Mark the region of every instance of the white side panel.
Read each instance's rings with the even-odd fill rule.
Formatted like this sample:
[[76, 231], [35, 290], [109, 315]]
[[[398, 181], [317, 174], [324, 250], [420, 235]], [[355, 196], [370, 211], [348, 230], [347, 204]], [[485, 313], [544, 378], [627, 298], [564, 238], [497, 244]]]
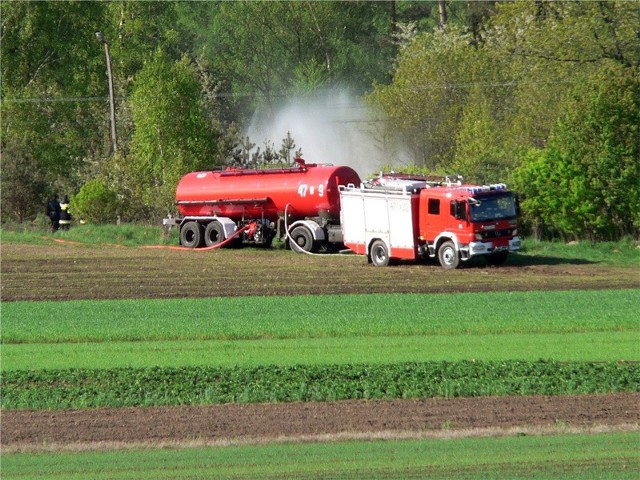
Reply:
[[342, 191], [341, 196], [341, 224], [343, 233], [343, 237], [345, 242], [365, 244], [365, 227], [364, 200], [359, 191]]
[[375, 238], [383, 239], [391, 248], [414, 248], [414, 237], [411, 204], [411, 195], [403, 195], [364, 191], [359, 189], [341, 191], [341, 221], [345, 243], [355, 243], [369, 245], [370, 241]]
[[365, 199], [365, 202], [368, 218], [376, 219], [368, 230], [372, 238], [379, 233], [386, 233], [391, 248], [413, 248], [414, 244], [414, 237], [411, 207], [411, 196], [386, 195], [379, 198], [372, 197]]

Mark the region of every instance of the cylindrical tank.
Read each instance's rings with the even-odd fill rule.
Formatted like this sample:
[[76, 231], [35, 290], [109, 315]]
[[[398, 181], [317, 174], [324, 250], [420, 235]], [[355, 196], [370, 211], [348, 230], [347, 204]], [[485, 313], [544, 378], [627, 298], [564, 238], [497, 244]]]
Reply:
[[255, 218], [263, 218], [274, 221], [283, 215], [288, 205], [287, 213], [292, 218], [319, 217], [338, 218], [340, 210], [338, 186], [351, 184], [360, 185], [360, 177], [351, 167], [326, 165], [307, 164], [301, 159], [297, 159], [298, 167], [279, 169], [253, 170], [232, 168], [222, 171], [213, 171], [193, 172], [186, 175], [179, 182], [176, 193], [176, 200], [180, 213], [184, 216], [224, 216], [235, 220]]

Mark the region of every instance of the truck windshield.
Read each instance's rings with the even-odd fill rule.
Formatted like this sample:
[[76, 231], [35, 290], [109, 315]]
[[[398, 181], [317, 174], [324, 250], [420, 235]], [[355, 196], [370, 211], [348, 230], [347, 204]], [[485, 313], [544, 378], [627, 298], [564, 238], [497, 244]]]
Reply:
[[510, 193], [500, 195], [490, 196], [472, 199], [469, 200], [471, 221], [476, 222], [497, 220], [507, 218], [516, 217], [516, 207], [514, 195]]

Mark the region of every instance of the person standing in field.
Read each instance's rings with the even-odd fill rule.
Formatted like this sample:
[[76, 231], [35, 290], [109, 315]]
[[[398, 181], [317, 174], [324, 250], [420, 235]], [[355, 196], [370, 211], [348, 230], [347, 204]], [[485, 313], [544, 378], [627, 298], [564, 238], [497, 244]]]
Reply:
[[62, 230], [69, 230], [71, 223], [72, 217], [69, 211], [69, 199], [66, 194], [63, 201], [60, 205], [60, 216], [59, 225]]
[[47, 208], [47, 215], [49, 216], [51, 223], [51, 231], [55, 232], [59, 229], [60, 225], [61, 206], [58, 200], [58, 196], [54, 195], [52, 199], [49, 202]]

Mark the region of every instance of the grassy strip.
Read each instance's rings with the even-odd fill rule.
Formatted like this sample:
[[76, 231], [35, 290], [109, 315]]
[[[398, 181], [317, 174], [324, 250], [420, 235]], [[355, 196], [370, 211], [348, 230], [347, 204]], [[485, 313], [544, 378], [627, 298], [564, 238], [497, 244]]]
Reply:
[[640, 330], [637, 312], [640, 290], [604, 290], [600, 291], [509, 292], [419, 295], [408, 294], [295, 296], [291, 297], [262, 297], [150, 300], [40, 302], [5, 302], [2, 307], [2, 340], [3, 344], [20, 343], [103, 342], [122, 341], [213, 340], [308, 338], [370, 336], [453, 335], [465, 334], [603, 332]]
[[66, 453], [15, 454], [3, 455], [3, 478], [37, 478], [41, 480], [63, 478], [119, 479], [182, 478], [251, 478], [272, 479], [301, 478], [363, 479], [415, 478], [448, 479], [524, 478], [531, 479], [635, 479], [640, 468], [640, 452], [637, 447], [640, 437], [637, 433], [611, 433], [596, 435], [573, 435], [454, 439], [445, 441], [433, 440], [359, 441], [324, 443], [301, 443], [233, 446], [221, 448], [185, 448]]
[[582, 241], [567, 243], [556, 241], [538, 241], [532, 238], [526, 238], [523, 242], [523, 250], [518, 254], [510, 258], [509, 263], [515, 265], [526, 263], [531, 260], [545, 260], [554, 259], [581, 262], [601, 263], [624, 266], [640, 266], [640, 242], [630, 237], [618, 242], [598, 242]]
[[594, 332], [594, 333], [533, 334], [387, 337], [363, 337], [224, 341], [124, 342], [56, 344], [22, 344], [2, 346], [2, 371], [76, 368], [95, 369], [130, 367], [234, 366], [346, 364], [351, 363], [387, 363], [442, 360], [456, 361], [470, 359], [487, 361], [515, 359], [533, 361], [543, 358], [561, 361], [640, 361], [640, 332]]
[[640, 391], [640, 364], [615, 362], [604, 363], [572, 362], [565, 363], [546, 361], [529, 362], [519, 361], [491, 362], [460, 361], [392, 364], [352, 364], [346, 365], [237, 367], [233, 368], [211, 367], [85, 370], [14, 371], [3, 374], [2, 407], [8, 409], [49, 409], [185, 405], [309, 401], [329, 401], [353, 399], [374, 399], [491, 396], [495, 395], [578, 394]]
[[75, 225], [68, 231], [60, 230], [54, 233], [47, 229], [30, 228], [28, 224], [14, 225], [8, 228], [3, 227], [0, 233], [3, 242], [43, 245], [50, 244], [56, 239], [81, 243], [91, 247], [102, 244], [134, 246], [155, 245], [175, 245], [179, 243], [177, 229], [173, 229], [170, 234], [166, 235], [161, 226], [155, 226], [131, 224], [115, 225], [111, 224], [101, 225], [88, 224], [84, 225]]

